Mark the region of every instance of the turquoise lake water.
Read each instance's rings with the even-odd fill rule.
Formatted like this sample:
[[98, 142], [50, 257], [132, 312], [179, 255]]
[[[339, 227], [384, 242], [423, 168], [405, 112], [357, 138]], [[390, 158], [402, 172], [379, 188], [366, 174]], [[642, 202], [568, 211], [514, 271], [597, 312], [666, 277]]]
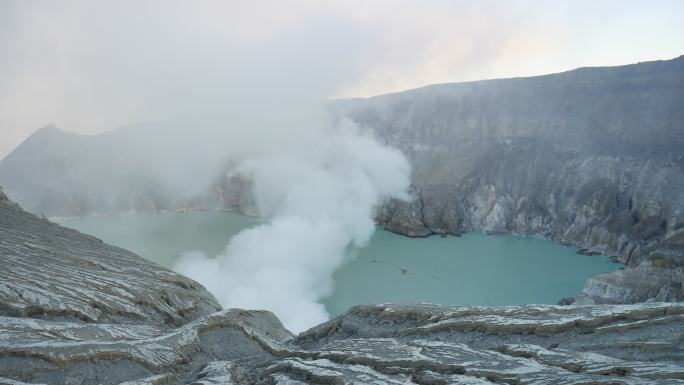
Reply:
[[[407, 238], [377, 228], [368, 247], [359, 250], [355, 259], [338, 269], [334, 275], [336, 292], [322, 302], [333, 316], [356, 304], [388, 302], [403, 303], [422, 302], [469, 305], [497, 305], [530, 303], [553, 304], [562, 298], [579, 293], [587, 279], [598, 274], [618, 269], [621, 265], [613, 263], [606, 256], [589, 256], [577, 254], [577, 249], [550, 241], [521, 236], [471, 233], [458, 237]], [[230, 237], [245, 228], [258, 224], [259, 220], [225, 212], [189, 212], [189, 213], [117, 216], [98, 218], [61, 219], [58, 223], [97, 237], [108, 243], [125, 248], [171, 269], [179, 255], [187, 251], [200, 250], [209, 255], [216, 255], [223, 251]]]

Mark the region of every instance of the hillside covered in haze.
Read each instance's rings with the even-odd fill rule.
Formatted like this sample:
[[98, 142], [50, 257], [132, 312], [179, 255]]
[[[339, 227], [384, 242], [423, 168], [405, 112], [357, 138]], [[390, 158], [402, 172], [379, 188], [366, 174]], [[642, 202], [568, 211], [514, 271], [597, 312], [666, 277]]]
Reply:
[[[195, 135], [192, 125], [180, 128], [158, 124], [142, 124], [121, 128], [97, 135], [84, 135], [65, 132], [52, 125], [39, 129], [0, 162], [0, 179], [9, 195], [15, 197], [20, 204], [29, 211], [51, 217], [101, 215], [129, 212], [154, 212], [188, 207], [217, 208], [210, 203], [213, 197], [208, 197], [208, 186], [221, 175], [220, 162], [208, 155], [218, 153], [217, 147], [220, 143]], [[195, 154], [207, 154], [200, 158]]]
[[626, 260], [650, 242], [684, 228], [684, 107], [684, 60], [683, 56], [673, 60], [605, 68], [584, 68], [556, 75], [431, 86], [421, 89], [360, 100], [341, 101], [334, 106], [340, 115], [349, 117], [359, 124], [375, 128], [379, 137], [405, 152], [414, 166], [413, 182], [418, 199], [408, 205], [399, 203], [387, 206], [380, 214], [380, 222], [397, 232], [421, 235], [436, 233], [459, 233], [475, 230], [537, 234], [585, 246], [599, 251], [618, 254]]

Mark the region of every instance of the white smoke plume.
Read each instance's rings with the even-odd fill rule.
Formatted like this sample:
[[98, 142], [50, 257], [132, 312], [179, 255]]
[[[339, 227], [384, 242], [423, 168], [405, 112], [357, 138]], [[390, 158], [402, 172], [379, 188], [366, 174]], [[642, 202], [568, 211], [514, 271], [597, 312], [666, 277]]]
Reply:
[[253, 191], [260, 213], [269, 219], [268, 223], [245, 230], [233, 237], [222, 254], [212, 257], [199, 252], [185, 254], [177, 265], [176, 270], [202, 283], [214, 294], [225, 308], [235, 307], [272, 310], [289, 330], [299, 332], [328, 319], [328, 315], [320, 300], [331, 294], [333, 287], [332, 273], [348, 258], [351, 249], [365, 246], [374, 231], [373, 208], [386, 198], [407, 199], [410, 176], [410, 165], [400, 152], [379, 143], [348, 124], [338, 131], [308, 136], [303, 144], [292, 148], [278, 156], [252, 158], [241, 163], [237, 170], [253, 179]]

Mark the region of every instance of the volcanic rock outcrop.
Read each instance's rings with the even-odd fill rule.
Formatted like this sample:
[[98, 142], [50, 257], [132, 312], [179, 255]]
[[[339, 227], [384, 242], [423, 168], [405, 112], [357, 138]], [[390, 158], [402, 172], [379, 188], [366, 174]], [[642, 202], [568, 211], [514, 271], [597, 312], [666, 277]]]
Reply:
[[58, 225], [25, 212], [17, 205], [8, 200], [0, 200], [0, 315], [14, 317], [29, 317], [49, 320], [76, 319], [86, 322], [109, 322], [157, 324], [166, 327], [177, 326], [220, 309], [220, 305], [201, 285], [125, 250], [104, 243], [98, 239]]
[[19, 206], [3, 198], [0, 202], [0, 384], [452, 384], [683, 384], [684, 376], [684, 303], [659, 303], [628, 305], [469, 307], [428, 305], [368, 305], [355, 307], [337, 318], [294, 337], [271, 312], [239, 309], [221, 310], [213, 297], [199, 284], [130, 253], [23, 211]]

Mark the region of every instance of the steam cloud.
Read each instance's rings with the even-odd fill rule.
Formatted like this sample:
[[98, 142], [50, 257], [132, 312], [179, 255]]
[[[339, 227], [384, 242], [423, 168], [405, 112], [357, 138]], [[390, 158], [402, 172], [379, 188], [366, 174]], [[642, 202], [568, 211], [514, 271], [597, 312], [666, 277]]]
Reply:
[[270, 221], [266, 224], [244, 230], [231, 239], [223, 253], [213, 258], [199, 252], [186, 253], [177, 264], [176, 270], [202, 283], [215, 295], [224, 307], [254, 308], [271, 310], [280, 318], [288, 329], [298, 332], [328, 319], [328, 315], [320, 300], [331, 294], [333, 287], [332, 273], [350, 257], [351, 249], [366, 246], [374, 230], [373, 208], [385, 198], [409, 199], [407, 193], [410, 177], [410, 167], [405, 157], [398, 151], [382, 145], [347, 122], [336, 132], [320, 132], [305, 139], [305, 145], [295, 146], [277, 156], [265, 156], [248, 159], [239, 164], [237, 171], [252, 178], [254, 196], [261, 214]]

